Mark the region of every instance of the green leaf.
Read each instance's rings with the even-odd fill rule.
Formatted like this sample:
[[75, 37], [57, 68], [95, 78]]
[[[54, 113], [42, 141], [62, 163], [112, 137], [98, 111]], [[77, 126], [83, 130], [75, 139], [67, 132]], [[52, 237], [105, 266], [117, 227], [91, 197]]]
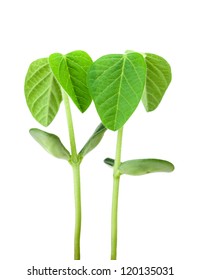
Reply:
[[110, 166], [114, 166], [114, 159], [108, 158], [107, 158], [104, 160], [104, 164], [105, 163]]
[[29, 132], [34, 139], [49, 153], [54, 156], [58, 158], [68, 160], [68, 162], [71, 158], [71, 156], [69, 152], [64, 146], [60, 140], [59, 137], [53, 134], [48, 133], [39, 129], [33, 128], [32, 127]]
[[143, 93], [146, 75], [146, 65], [143, 56], [138, 53], [129, 53], [125, 54], [114, 54], [103, 56], [93, 63], [88, 72], [88, 85], [90, 93], [93, 99], [98, 113], [104, 126], [109, 129], [116, 131], [123, 126], [135, 110], [139, 103]]
[[41, 124], [46, 127], [52, 122], [56, 115], [59, 109], [60, 104], [62, 100], [61, 89], [54, 77], [48, 62], [48, 58], [43, 58], [32, 62], [28, 70], [25, 80], [25, 95], [27, 104], [34, 118]]
[[[119, 169], [120, 174], [134, 175], [134, 176], [157, 172], [172, 172], [174, 169], [174, 165], [171, 163], [167, 161], [158, 159], [139, 159], [135, 160], [132, 160], [126, 161], [120, 164]], [[108, 158], [104, 160], [105, 163], [111, 166], [114, 166], [114, 160], [109, 158]]]
[[90, 57], [86, 52], [82, 51], [76, 51], [66, 54], [68, 55], [63, 55], [59, 53], [55, 53], [49, 56], [49, 60], [50, 66], [57, 80], [63, 88], [69, 95], [75, 104], [81, 112], [84, 112], [89, 106], [91, 102], [91, 97], [88, 91], [87, 84], [87, 72], [92, 63], [92, 59]]
[[171, 70], [170, 66], [166, 60], [159, 56], [152, 54], [147, 53], [146, 55], [145, 53], [145, 60], [147, 68], [146, 83], [145, 89], [142, 97], [142, 101], [147, 112], [152, 111], [156, 109], [160, 103], [171, 81]]
[[92, 135], [82, 149], [79, 153], [80, 156], [83, 157], [91, 151], [99, 144], [103, 137], [106, 130], [106, 129], [102, 123], [96, 128], [96, 129]]

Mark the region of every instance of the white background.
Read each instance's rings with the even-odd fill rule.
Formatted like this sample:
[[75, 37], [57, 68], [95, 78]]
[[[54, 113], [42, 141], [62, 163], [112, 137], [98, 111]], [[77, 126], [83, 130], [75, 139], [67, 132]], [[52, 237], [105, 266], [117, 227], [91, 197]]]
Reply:
[[[199, 89], [200, 65], [199, 52], [199, 30], [200, 22], [198, 1], [169, 1], [144, 0], [102, 1], [68, 1], [56, 0], [12, 1], [8, 0], [0, 3], [1, 52], [0, 67], [1, 74], [0, 145], [1, 172], [0, 181], [0, 228], [1, 279], [38, 279], [26, 275], [26, 269], [34, 265], [39, 268], [47, 266], [58, 268], [69, 266], [76, 267], [83, 265], [90, 267], [105, 268], [113, 267], [118, 270], [118, 274], [113, 274], [112, 278], [124, 278], [120, 274], [120, 266], [173, 266], [175, 275], [161, 279], [196, 280], [200, 279], [200, 190], [199, 167], [200, 145], [199, 128], [200, 112], [199, 108], [200, 94]], [[78, 262], [73, 261], [74, 202], [71, 168], [64, 161], [56, 159], [47, 154], [31, 137], [28, 132], [29, 128], [34, 127], [42, 128], [32, 117], [26, 105], [23, 88], [25, 75], [30, 63], [37, 58], [45, 57], [54, 52], [66, 53], [78, 49], [85, 50], [95, 59], [105, 54], [114, 53], [122, 53], [129, 48], [139, 52], [149, 52], [161, 55], [171, 64], [173, 76], [172, 82], [158, 109], [151, 113], [146, 113], [141, 104], [125, 126], [124, 133], [122, 160], [150, 157], [161, 158], [173, 162], [176, 168], [172, 174], [153, 174], [139, 177], [123, 176], [121, 180], [119, 201], [118, 262], [110, 262], [110, 216], [112, 185], [112, 170], [103, 164], [104, 157], [114, 157], [116, 133], [107, 132], [100, 146], [86, 157], [82, 165], [82, 202], [83, 212], [81, 244], [82, 261]], [[93, 106], [83, 115], [72, 105], [78, 149], [80, 149], [100, 121]], [[46, 130], [58, 134], [64, 143], [69, 146], [65, 116], [62, 104], [56, 119]], [[132, 279], [160, 279], [162, 278], [139, 276]]]

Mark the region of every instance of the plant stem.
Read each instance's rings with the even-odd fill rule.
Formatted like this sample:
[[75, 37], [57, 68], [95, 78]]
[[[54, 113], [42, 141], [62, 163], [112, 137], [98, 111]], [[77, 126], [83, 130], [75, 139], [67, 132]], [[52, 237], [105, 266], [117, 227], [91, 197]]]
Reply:
[[73, 166], [74, 187], [75, 208], [75, 222], [74, 241], [74, 260], [80, 260], [80, 243], [81, 225], [81, 198], [80, 179], [80, 164], [77, 164]]
[[62, 94], [65, 106], [66, 114], [67, 119], [69, 136], [70, 140], [71, 154], [71, 165], [73, 170], [74, 188], [75, 209], [75, 221], [74, 242], [74, 259], [76, 260], [80, 260], [80, 244], [81, 224], [81, 198], [80, 177], [80, 162], [79, 158], [77, 154], [76, 144], [74, 130], [71, 111], [69, 99], [66, 93], [63, 90]]
[[113, 175], [113, 186], [112, 205], [111, 224], [111, 260], [116, 260], [117, 258], [117, 223], [118, 217], [117, 219], [118, 211], [118, 201], [119, 189], [120, 177], [119, 166], [121, 162], [121, 155], [122, 141], [123, 131], [123, 127], [118, 130], [116, 149], [116, 152], [115, 159]]

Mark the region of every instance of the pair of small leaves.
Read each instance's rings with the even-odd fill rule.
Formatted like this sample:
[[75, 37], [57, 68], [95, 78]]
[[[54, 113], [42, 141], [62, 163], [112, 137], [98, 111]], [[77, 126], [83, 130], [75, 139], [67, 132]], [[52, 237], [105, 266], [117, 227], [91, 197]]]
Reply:
[[143, 56], [138, 53], [129, 53], [124, 55], [120, 54], [107, 55], [100, 58], [94, 62], [90, 68], [88, 75], [88, 85], [90, 93], [93, 99], [98, 113], [102, 122], [107, 128], [115, 131], [124, 125], [124, 124], [132, 114], [138, 105], [142, 96], [145, 83], [146, 69], [146, 65]]
[[142, 98], [146, 111], [151, 111], [157, 108], [171, 80], [171, 70], [169, 64], [162, 57], [148, 53], [144, 55], [134, 52], [129, 51], [123, 55], [116, 54], [103, 56], [94, 62], [90, 68], [88, 74], [88, 85], [90, 93], [93, 99], [98, 113], [102, 122], [107, 128], [115, 131], [122, 127], [134, 112]]
[[[49, 153], [54, 156], [61, 159], [64, 159], [70, 162], [71, 160], [71, 156], [69, 152], [65, 147], [60, 140], [58, 136], [54, 135], [55, 134], [48, 133], [39, 129], [34, 128], [30, 130], [30, 132], [31, 136]], [[106, 128], [101, 124], [100, 124], [86, 143], [82, 149], [79, 153], [80, 160], [82, 160], [84, 156], [94, 149], [100, 142], [106, 130]]]
[[28, 106], [33, 116], [38, 122], [44, 126], [48, 126], [54, 119], [59, 109], [60, 104], [62, 100], [62, 88], [67, 92], [80, 111], [83, 112], [88, 108], [91, 102], [91, 98], [88, 91], [87, 84], [87, 72], [92, 63], [90, 56], [86, 53], [82, 51], [75, 51], [66, 55], [62, 55], [57, 53], [52, 55], [48, 58], [39, 59], [30, 64], [25, 80], [25, 95]]
[[[135, 176], [142, 175], [150, 173], [161, 172], [172, 172], [174, 169], [174, 165], [168, 161], [163, 160], [159, 159], [138, 159], [134, 160], [129, 160], [122, 163], [120, 165], [118, 169], [121, 175], [122, 174], [133, 175]], [[112, 166], [114, 166], [114, 160], [109, 158], [106, 158], [104, 161], [107, 165]]]
[[92, 63], [92, 59], [90, 57], [86, 52], [80, 51], [76, 51], [64, 55], [57, 53], [50, 55], [49, 59], [49, 63], [54, 75], [59, 83], [63, 88], [69, 95], [77, 107], [81, 112], [85, 112], [89, 106], [92, 100], [90, 95], [88, 91], [87, 82], [87, 72]]

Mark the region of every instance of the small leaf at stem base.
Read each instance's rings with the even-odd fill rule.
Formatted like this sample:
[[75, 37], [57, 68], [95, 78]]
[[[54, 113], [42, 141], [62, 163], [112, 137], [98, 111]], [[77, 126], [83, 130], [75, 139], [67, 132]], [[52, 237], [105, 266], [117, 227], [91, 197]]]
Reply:
[[51, 134], [36, 128], [32, 128], [29, 132], [34, 139], [49, 153], [54, 156], [58, 158], [67, 160], [68, 162], [71, 158], [71, 156], [69, 152], [64, 146], [60, 140], [59, 137], [53, 134]]
[[104, 159], [104, 163], [106, 163], [108, 165], [113, 167], [114, 165], [114, 159], [109, 158], [105, 158], [107, 159]]
[[[151, 173], [160, 172], [172, 172], [174, 169], [174, 165], [168, 161], [163, 160], [159, 159], [138, 159], [134, 160], [129, 160], [124, 162], [120, 164], [119, 168], [119, 172], [122, 174], [132, 175], [134, 176], [143, 175]], [[103, 161], [107, 164], [111, 166], [114, 166], [114, 160], [109, 158], [107, 158]]]
[[79, 153], [80, 156], [83, 157], [91, 151], [99, 144], [103, 137], [106, 130], [106, 129], [102, 123], [96, 128], [96, 129], [92, 135], [86, 143], [82, 149]]

